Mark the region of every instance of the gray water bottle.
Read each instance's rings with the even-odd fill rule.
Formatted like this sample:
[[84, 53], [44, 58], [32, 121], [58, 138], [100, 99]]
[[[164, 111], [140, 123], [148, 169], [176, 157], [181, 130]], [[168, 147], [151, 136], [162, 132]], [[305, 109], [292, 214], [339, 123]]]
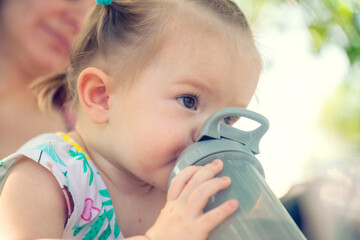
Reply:
[[[260, 163], [255, 156], [259, 151], [259, 142], [268, 129], [268, 120], [260, 114], [241, 108], [227, 108], [217, 112], [207, 119], [201, 127], [197, 141], [185, 149], [179, 157], [171, 174], [169, 181], [184, 168], [191, 165], [205, 165], [216, 159], [221, 159], [224, 166], [222, 172], [217, 176], [227, 176], [231, 178], [232, 182], [229, 188], [219, 192], [210, 198], [203, 212], [205, 212], [223, 203], [229, 199], [237, 199], [239, 203], [239, 209], [210, 233], [209, 240], [301, 240], [306, 239], [284, 207], [265, 182], [263, 169]], [[244, 131], [225, 124], [225, 118], [236, 116], [253, 120], [260, 124], [256, 129], [249, 131]]]

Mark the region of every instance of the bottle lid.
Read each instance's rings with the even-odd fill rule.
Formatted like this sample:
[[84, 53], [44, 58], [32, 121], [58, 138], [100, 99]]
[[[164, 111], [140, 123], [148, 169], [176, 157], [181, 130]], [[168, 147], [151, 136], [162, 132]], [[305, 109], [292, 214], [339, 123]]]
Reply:
[[[265, 134], [269, 127], [269, 123], [267, 119], [263, 116], [255, 112], [246, 109], [238, 108], [225, 108], [215, 113], [206, 120], [200, 129], [198, 138], [197, 142], [208, 139], [217, 139], [224, 138], [238, 142], [242, 144], [255, 154], [259, 154], [259, 143], [263, 135]], [[255, 129], [251, 131], [244, 131], [223, 123], [223, 119], [227, 117], [232, 117], [234, 116], [243, 117], [251, 119], [259, 123], [261, 125]]]
[[[195, 164], [208, 156], [228, 152], [238, 152], [250, 156], [246, 159], [252, 159], [254, 163], [261, 173], [264, 174], [261, 165], [255, 157], [252, 156], [259, 153], [259, 143], [263, 135], [265, 134], [269, 127], [269, 122], [265, 117], [252, 111], [240, 108], [225, 108], [215, 113], [207, 119], [201, 127], [199, 133], [199, 135], [195, 143], [186, 148], [180, 155], [170, 176], [169, 183], [173, 177], [186, 167]], [[248, 118], [257, 122], [261, 125], [255, 129], [250, 131], [245, 131], [231, 126], [224, 123], [224, 119], [228, 117], [233, 117], [235, 116]]]

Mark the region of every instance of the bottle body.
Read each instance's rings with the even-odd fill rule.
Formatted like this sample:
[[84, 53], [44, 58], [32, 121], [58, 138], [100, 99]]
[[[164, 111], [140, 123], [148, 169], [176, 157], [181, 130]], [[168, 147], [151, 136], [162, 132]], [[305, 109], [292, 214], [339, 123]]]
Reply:
[[252, 156], [245, 153], [237, 152], [226, 152], [212, 155], [196, 163], [195, 165], [204, 165], [216, 159], [222, 159], [224, 166], [223, 171], [218, 175], [231, 177], [232, 183], [230, 187], [218, 193], [210, 198], [204, 210], [206, 212], [218, 206], [229, 199], [237, 199], [239, 203], [239, 210], [229, 217], [220, 225], [212, 231], [208, 239], [211, 240], [250, 240], [303, 240], [305, 238], [293, 220], [283, 206], [270, 189], [266, 183], [263, 176], [254, 162], [256, 163]]

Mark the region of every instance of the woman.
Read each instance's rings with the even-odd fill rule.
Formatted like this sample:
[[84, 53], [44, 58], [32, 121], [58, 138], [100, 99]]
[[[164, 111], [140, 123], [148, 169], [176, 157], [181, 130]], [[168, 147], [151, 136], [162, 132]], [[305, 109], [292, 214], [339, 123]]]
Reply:
[[[50, 118], [42, 115], [38, 109], [36, 101], [29, 89], [29, 84], [37, 78], [47, 74], [65, 69], [68, 63], [71, 42], [79, 30], [87, 13], [94, 4], [94, 0], [0, 0], [0, 120], [0, 157], [4, 156], [18, 148], [21, 144], [35, 134], [52, 131], [61, 127], [65, 130], [69, 124], [66, 120], [66, 116], [59, 118]], [[57, 115], [64, 114], [59, 111]], [[53, 119], [64, 119], [59, 121]]]

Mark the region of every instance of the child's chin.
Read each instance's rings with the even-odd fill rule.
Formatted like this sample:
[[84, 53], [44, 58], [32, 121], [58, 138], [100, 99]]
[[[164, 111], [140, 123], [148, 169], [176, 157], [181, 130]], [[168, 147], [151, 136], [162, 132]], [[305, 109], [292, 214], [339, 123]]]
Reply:
[[166, 181], [162, 181], [164, 182], [159, 185], [154, 185], [154, 187], [158, 188], [158, 189], [163, 191], [166, 192], [167, 192], [168, 188], [168, 183], [166, 178]]

